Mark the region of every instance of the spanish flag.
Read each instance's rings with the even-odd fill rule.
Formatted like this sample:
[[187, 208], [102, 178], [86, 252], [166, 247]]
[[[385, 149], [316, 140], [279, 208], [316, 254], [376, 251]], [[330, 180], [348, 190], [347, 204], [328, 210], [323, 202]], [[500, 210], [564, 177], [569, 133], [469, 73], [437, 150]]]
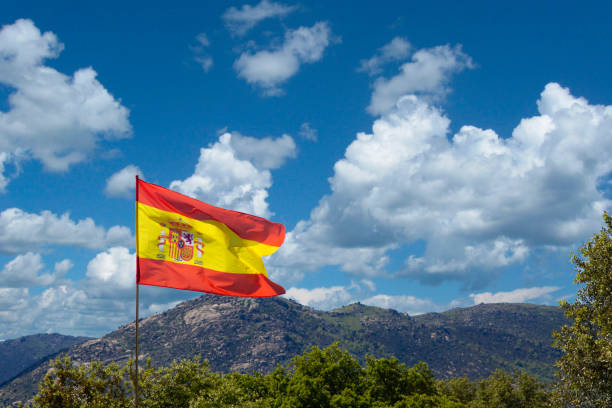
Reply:
[[136, 179], [136, 200], [137, 284], [160, 286], [232, 296], [243, 296], [264, 297], [285, 294], [284, 288], [268, 279], [262, 258], [275, 252], [284, 241], [285, 229], [283, 225], [256, 216], [215, 207], [159, 186]]

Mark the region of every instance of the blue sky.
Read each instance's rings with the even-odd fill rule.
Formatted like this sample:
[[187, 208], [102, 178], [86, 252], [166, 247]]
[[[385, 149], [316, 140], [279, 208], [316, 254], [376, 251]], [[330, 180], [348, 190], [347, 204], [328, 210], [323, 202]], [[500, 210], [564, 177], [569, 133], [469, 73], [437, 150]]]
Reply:
[[[612, 204], [612, 67], [610, 7], [607, 3], [531, 2], [275, 2], [105, 2], [104, 7], [81, 2], [8, 1], [0, 18], [0, 339], [45, 332], [99, 336], [131, 320], [134, 313], [134, 175], [219, 206], [254, 213], [285, 224], [288, 232], [284, 247], [265, 261], [271, 278], [286, 288], [288, 297], [318, 309], [331, 309], [356, 301], [415, 314], [486, 302], [527, 302], [551, 305], [576, 293], [569, 253], [601, 228], [601, 215]], [[144, 315], [159, 312], [199, 293], [142, 286], [141, 310]]]

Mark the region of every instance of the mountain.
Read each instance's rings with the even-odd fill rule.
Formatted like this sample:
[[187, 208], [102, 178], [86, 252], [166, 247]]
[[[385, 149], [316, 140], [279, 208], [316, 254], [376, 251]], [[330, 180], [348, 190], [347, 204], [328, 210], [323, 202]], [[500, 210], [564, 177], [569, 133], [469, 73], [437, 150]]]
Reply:
[[[487, 304], [412, 317], [392, 310], [363, 305], [358, 303], [328, 312], [318, 311], [283, 298], [241, 298], [207, 295], [182, 303], [170, 310], [141, 320], [139, 324], [140, 359], [151, 358], [153, 365], [168, 365], [172, 360], [189, 358], [198, 353], [208, 360], [213, 371], [268, 372], [315, 345], [325, 347], [336, 341], [363, 361], [366, 354], [381, 357], [394, 356], [409, 365], [425, 360], [439, 379], [466, 375], [472, 379], [486, 377], [498, 368], [509, 370], [521, 368], [544, 379], [551, 379], [553, 371], [552, 365], [559, 355], [551, 346], [551, 332], [566, 322], [563, 313], [554, 307], [519, 304]], [[76, 363], [98, 359], [106, 362], [124, 363], [133, 356], [135, 326], [133, 322], [98, 339], [93, 339], [72, 347], [66, 352]], [[30, 398], [36, 391], [36, 385], [48, 370], [50, 362], [45, 362], [0, 388], [0, 404]]]
[[66, 350], [71, 346], [78, 344], [90, 339], [87, 337], [76, 337], [57, 334], [37, 334], [0, 342], [0, 385], [6, 382], [28, 368], [39, 365], [45, 359], [62, 351]]

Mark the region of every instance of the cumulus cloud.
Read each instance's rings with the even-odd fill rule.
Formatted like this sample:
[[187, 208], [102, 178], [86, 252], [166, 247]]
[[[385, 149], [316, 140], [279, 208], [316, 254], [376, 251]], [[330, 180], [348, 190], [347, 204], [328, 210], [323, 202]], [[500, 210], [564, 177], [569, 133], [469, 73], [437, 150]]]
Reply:
[[116, 197], [129, 198], [134, 196], [135, 184], [135, 178], [137, 174], [141, 179], [145, 179], [142, 172], [139, 167], [133, 165], [129, 165], [112, 175], [107, 180], [105, 188], [105, 194], [110, 197]]
[[[40, 294], [34, 294], [24, 288], [0, 288], [0, 338], [12, 338], [28, 334], [41, 333], [59, 333], [72, 335], [101, 336], [129, 322], [134, 320], [134, 290], [113, 293], [110, 286], [104, 286], [105, 294], [101, 295], [87, 284], [97, 284], [93, 281], [85, 280], [77, 282], [71, 282], [47, 288]], [[192, 292], [179, 291], [163, 288], [141, 287], [140, 316], [144, 317], [167, 310], [180, 302], [198, 296]]]
[[170, 184], [170, 188], [208, 203], [226, 208], [266, 217], [270, 216], [266, 199], [268, 195], [267, 189], [272, 186], [272, 178], [270, 170], [280, 167], [289, 158], [296, 156], [296, 147], [292, 138], [287, 135], [274, 139], [270, 138], [258, 139], [241, 135], [237, 133], [225, 133], [220, 136], [218, 141], [206, 148], [200, 149], [200, 157], [193, 175], [184, 180], [175, 180]]
[[552, 82], [545, 87], [537, 104], [539, 114], [523, 119], [509, 138], [502, 139], [493, 131], [466, 125], [449, 138], [449, 119], [425, 99], [412, 95], [403, 97], [392, 111], [375, 121], [371, 133], [359, 133], [346, 150], [344, 158], [336, 162], [330, 182], [331, 193], [323, 197], [308, 219], [300, 222], [287, 236], [286, 244], [270, 258], [276, 275], [288, 280], [326, 265], [336, 265], [353, 274], [363, 276], [384, 275], [389, 251], [418, 241], [426, 243], [424, 254], [407, 256], [404, 268], [395, 274], [433, 283], [456, 279], [469, 287], [482, 287], [496, 277], [502, 269], [526, 261], [534, 249], [547, 250], [579, 243], [599, 228], [602, 212], [612, 205], [599, 184], [612, 172], [612, 106], [590, 105], [586, 99], [574, 97], [567, 88]]
[[[0, 338], [10, 338], [27, 334], [46, 332], [59, 332], [64, 334], [77, 335], [100, 336], [134, 319], [135, 261], [135, 254], [124, 247], [114, 247], [96, 254], [87, 265], [85, 278], [77, 281], [62, 278], [66, 271], [73, 267], [72, 262], [66, 259], [55, 264], [52, 278], [39, 272], [45, 269], [40, 255], [31, 253], [20, 255], [6, 265], [0, 274]], [[181, 301], [196, 297], [197, 293], [158, 287], [142, 286], [140, 290], [140, 314], [144, 317], [165, 310]], [[30, 292], [29, 288], [20, 286], [25, 285], [49, 286], [41, 293]], [[12, 279], [14, 287], [8, 287]]]
[[361, 72], [365, 72], [370, 75], [376, 75], [381, 73], [384, 65], [390, 62], [395, 61], [404, 60], [410, 55], [411, 45], [405, 38], [399, 37], [395, 37], [392, 41], [379, 49], [374, 56], [369, 59], [361, 61], [357, 70]]
[[56, 276], [48, 273], [38, 274], [44, 267], [40, 254], [29, 252], [15, 258], [6, 264], [0, 272], [0, 286], [11, 288], [18, 288], [34, 286], [47, 286], [55, 282]]
[[330, 42], [331, 30], [326, 22], [319, 22], [311, 27], [301, 27], [295, 30], [288, 30], [285, 34], [284, 43], [279, 47], [268, 50], [263, 50], [253, 53], [248, 51], [241, 54], [234, 64], [235, 69], [240, 77], [244, 79], [250, 84], [260, 87], [266, 96], [278, 96], [284, 92], [278, 87], [296, 74], [303, 63], [313, 63], [319, 61]]
[[[40, 254], [27, 253], [18, 256], [7, 264], [0, 274], [0, 338], [9, 338], [26, 334], [46, 332], [57, 332], [76, 335], [100, 335], [126, 322], [128, 314], [124, 299], [117, 299], [116, 291], [108, 290], [106, 296], [102, 297], [97, 294], [100, 290], [100, 282], [83, 281], [78, 283], [65, 279], [60, 279], [74, 265], [67, 259], [55, 264], [53, 274], [39, 274], [44, 267]], [[50, 286], [39, 294], [33, 294], [26, 286]], [[120, 314], [117, 310], [123, 310]]]
[[72, 269], [74, 265], [71, 260], [67, 259], [57, 262], [54, 266], [54, 271], [57, 276], [60, 277], [64, 276], [68, 271]]
[[[128, 110], [106, 90], [96, 78], [96, 72], [90, 67], [77, 70], [72, 76], [67, 76], [44, 64], [45, 60], [58, 57], [63, 46], [52, 32], [41, 33], [31, 20], [20, 19], [13, 24], [3, 26], [0, 30], [0, 82], [15, 90], [8, 97], [8, 111], [0, 113], [0, 153], [4, 154], [3, 161], [7, 161], [7, 153], [14, 160], [18, 158], [33, 158], [41, 161], [46, 169], [52, 171], [65, 171], [72, 165], [86, 160], [96, 148], [100, 139], [115, 140], [131, 136], [131, 126], [128, 120]], [[6, 185], [6, 178], [2, 178], [2, 183]]]
[[231, 146], [239, 159], [252, 162], [257, 168], [264, 169], [276, 169], [282, 167], [288, 158], [295, 158], [297, 153], [295, 142], [290, 136], [285, 134], [278, 138], [265, 138], [259, 139], [242, 135], [237, 132], [233, 132], [229, 141]]
[[71, 245], [94, 249], [100, 249], [112, 245], [120, 245], [133, 246], [134, 239], [129, 228], [122, 226], [113, 226], [107, 230], [101, 226], [97, 226], [91, 218], [87, 218], [74, 222], [68, 213], [59, 216], [49, 211], [43, 211], [39, 214], [28, 213], [18, 208], [10, 208], [0, 212], [0, 253], [16, 253], [25, 252], [33, 247], [41, 247], [51, 245]]
[[329, 310], [341, 307], [358, 301], [365, 296], [375, 290], [375, 286], [373, 282], [369, 280], [364, 279], [359, 282], [353, 282], [348, 286], [343, 286], [321, 287], [310, 289], [294, 287], [289, 288], [284, 296], [294, 300], [303, 305], [312, 307], [321, 310]]
[[[19, 312], [27, 308], [28, 304], [27, 299], [30, 291], [26, 288], [8, 288], [0, 287], [0, 322], [13, 323], [19, 320]], [[0, 333], [0, 338], [7, 338], [6, 333]]]
[[544, 298], [550, 301], [550, 294], [557, 291], [562, 288], [554, 286], [546, 286], [544, 287], [520, 288], [512, 291], [492, 293], [491, 292], [475, 293], [469, 295], [475, 304], [486, 303], [524, 303], [531, 300]]
[[340, 286], [335, 286], [331, 287], [323, 287], [311, 289], [297, 288], [293, 287], [288, 289], [285, 296], [294, 300], [301, 304], [321, 310], [328, 310], [339, 307], [354, 302], [354, 297], [346, 287]]
[[[334, 226], [321, 223], [314, 224], [310, 221], [300, 221], [293, 230], [287, 233], [283, 244], [279, 250], [267, 258], [267, 267], [271, 277], [284, 285], [294, 285], [300, 282], [306, 273], [315, 271], [324, 266], [334, 266], [352, 275], [372, 277], [385, 275], [384, 267], [389, 263], [388, 251], [397, 247], [394, 243], [381, 247], [375, 247], [363, 245], [359, 246], [342, 247], [329, 239], [326, 234], [331, 233]], [[320, 238], [320, 241], [313, 241]]]
[[16, 313], [7, 311], [4, 320], [0, 317], [1, 335], [7, 338], [25, 334], [46, 332], [51, 333], [58, 332], [71, 335], [79, 335], [100, 336], [133, 319], [134, 307], [133, 301], [128, 301], [114, 297], [99, 297], [89, 291], [92, 287], [84, 285], [82, 286], [70, 281], [65, 284], [51, 287], [45, 290], [40, 294], [27, 294], [22, 298], [28, 306], [20, 311], [20, 320], [11, 324], [1, 324], [12, 318]]
[[258, 23], [269, 18], [280, 18], [284, 17], [297, 9], [297, 6], [289, 6], [267, 0], [263, 0], [255, 6], [245, 4], [239, 9], [232, 7], [226, 10], [222, 16], [227, 28], [234, 34], [241, 36], [245, 34]]
[[[448, 83], [451, 75], [473, 66], [471, 58], [463, 52], [461, 46], [450, 47], [449, 45], [445, 45], [416, 51], [412, 56], [411, 61], [404, 63], [400, 68], [400, 73], [391, 78], [378, 78], [375, 82], [370, 104], [367, 109], [372, 115], [380, 115], [391, 111], [402, 96], [409, 94], [418, 94], [423, 98], [431, 100], [438, 100], [449, 92]], [[389, 49], [401, 48], [396, 46]], [[375, 62], [376, 68], [379, 63]]]
[[511, 240], [503, 235], [493, 240], [475, 245], [465, 245], [462, 251], [457, 258], [428, 260], [424, 257], [418, 257], [410, 256], [406, 262], [407, 273], [413, 271], [417, 272], [424, 267], [434, 278], [438, 274], [444, 275], [450, 273], [463, 272], [467, 271], [471, 268], [484, 269], [492, 269], [507, 266], [511, 264], [525, 260], [528, 256], [529, 250], [522, 239]]
[[104, 283], [109, 288], [113, 288], [113, 290], [132, 289], [135, 285], [136, 257], [135, 253], [130, 253], [128, 248], [122, 247], [114, 247], [96, 255], [95, 258], [90, 261], [87, 266], [86, 276], [93, 281], [98, 281]]

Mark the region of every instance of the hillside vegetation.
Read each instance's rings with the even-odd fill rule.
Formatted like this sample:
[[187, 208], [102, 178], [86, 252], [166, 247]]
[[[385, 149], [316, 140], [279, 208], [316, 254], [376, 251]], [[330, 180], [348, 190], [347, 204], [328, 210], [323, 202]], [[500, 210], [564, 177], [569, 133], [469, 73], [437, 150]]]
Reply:
[[[197, 358], [173, 363], [170, 367], [150, 368], [140, 371], [138, 393], [139, 405], [144, 408], [234, 408], [238, 407], [263, 408], [349, 408], [542, 408], [546, 407], [550, 396], [544, 384], [524, 373], [507, 374], [498, 370], [489, 378], [473, 383], [466, 378], [437, 381], [425, 362], [409, 367], [395, 359], [368, 357], [364, 365], [335, 344], [323, 350], [316, 347], [294, 358], [286, 365], [278, 367], [268, 375], [234, 373], [223, 375], [212, 373], [207, 363]], [[122, 368], [115, 364], [104, 366], [100, 361], [74, 367], [68, 358], [54, 361], [54, 370], [46, 376], [33, 403], [34, 408], [75, 407], [131, 407], [134, 400], [135, 381], [134, 368], [131, 363]]]

